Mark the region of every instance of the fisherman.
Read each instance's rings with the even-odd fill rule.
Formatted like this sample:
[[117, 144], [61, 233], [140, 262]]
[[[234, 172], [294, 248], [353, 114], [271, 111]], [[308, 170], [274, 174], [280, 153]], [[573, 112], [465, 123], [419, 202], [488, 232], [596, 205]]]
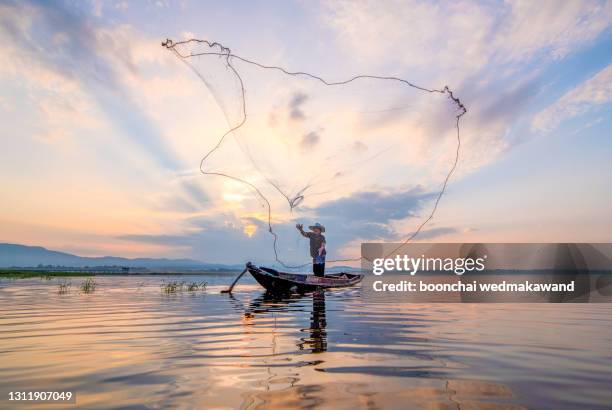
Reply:
[[325, 266], [326, 250], [325, 248], [326, 244], [325, 236], [321, 234], [325, 231], [325, 227], [317, 222], [314, 226], [309, 226], [310, 232], [305, 232], [302, 224], [297, 224], [296, 227], [303, 236], [310, 239], [310, 253], [313, 260], [313, 272], [316, 277], [324, 277]]

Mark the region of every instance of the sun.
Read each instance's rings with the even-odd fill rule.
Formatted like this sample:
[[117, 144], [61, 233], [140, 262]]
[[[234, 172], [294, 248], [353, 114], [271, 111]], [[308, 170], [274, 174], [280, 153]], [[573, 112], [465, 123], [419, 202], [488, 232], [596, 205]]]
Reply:
[[244, 227], [243, 231], [248, 237], [252, 237], [256, 232], [257, 230], [257, 226], [254, 224], [248, 224]]

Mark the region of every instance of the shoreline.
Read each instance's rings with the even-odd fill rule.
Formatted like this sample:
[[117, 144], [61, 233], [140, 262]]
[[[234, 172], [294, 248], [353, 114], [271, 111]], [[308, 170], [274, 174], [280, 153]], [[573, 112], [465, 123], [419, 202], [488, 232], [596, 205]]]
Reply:
[[146, 272], [124, 273], [85, 272], [83, 271], [55, 271], [33, 270], [10, 270], [0, 269], [0, 278], [9, 279], [30, 279], [37, 278], [46, 279], [66, 277], [82, 277], [105, 276], [125, 277], [130, 276], [186, 276], [209, 275], [225, 275], [229, 276], [236, 275], [237, 271], [216, 271], [182, 272]]

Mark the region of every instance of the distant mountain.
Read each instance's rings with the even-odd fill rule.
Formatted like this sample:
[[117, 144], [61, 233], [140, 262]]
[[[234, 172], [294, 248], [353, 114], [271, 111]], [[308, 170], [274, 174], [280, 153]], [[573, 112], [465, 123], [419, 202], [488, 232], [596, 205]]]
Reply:
[[212, 264], [190, 259], [144, 258], [128, 258], [108, 256], [98, 257], [84, 257], [62, 252], [49, 250], [43, 247], [4, 243], [0, 243], [0, 267], [35, 267], [39, 265], [49, 265], [70, 267], [119, 266], [155, 269], [191, 269], [196, 270], [243, 269], [244, 265], [234, 265]]

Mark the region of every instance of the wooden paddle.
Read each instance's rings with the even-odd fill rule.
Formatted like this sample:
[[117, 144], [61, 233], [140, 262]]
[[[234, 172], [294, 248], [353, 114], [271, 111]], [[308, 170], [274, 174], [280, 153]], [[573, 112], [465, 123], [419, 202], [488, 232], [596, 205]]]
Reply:
[[221, 293], [231, 293], [234, 287], [242, 276], [246, 273], [250, 264], [250, 263], [251, 262], [247, 263], [245, 268], [236, 278], [233, 282], [228, 289], [224, 290], [221, 291]]

